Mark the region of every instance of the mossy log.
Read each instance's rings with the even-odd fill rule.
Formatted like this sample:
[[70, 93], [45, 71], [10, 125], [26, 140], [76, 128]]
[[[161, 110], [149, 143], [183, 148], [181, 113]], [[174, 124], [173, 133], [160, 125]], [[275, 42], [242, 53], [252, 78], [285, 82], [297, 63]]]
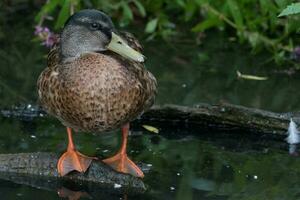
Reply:
[[111, 193], [123, 193], [134, 194], [143, 193], [146, 189], [142, 180], [127, 174], [118, 173], [100, 161], [93, 161], [90, 167], [85, 173], [73, 172], [63, 177], [59, 176], [56, 167], [59, 156], [52, 153], [46, 153], [39, 152], [35, 153], [2, 154], [0, 154], [0, 179], [12, 181], [17, 183], [50, 190], [57, 190], [72, 185], [71, 191], [75, 187], [81, 190], [99, 194], [100, 193], [111, 191]]
[[[193, 107], [174, 105], [169, 105], [153, 106], [150, 110], [146, 112], [138, 119], [133, 122], [133, 124], [155, 124], [159, 127], [168, 127], [168, 129], [186, 129], [191, 128], [227, 131], [238, 130], [259, 133], [269, 133], [282, 135], [286, 133], [290, 119], [291, 117], [296, 123], [300, 123], [300, 112], [288, 113], [278, 113], [235, 105], [229, 104], [210, 105], [208, 104], [199, 104]], [[25, 106], [17, 107], [7, 110], [2, 110], [1, 113], [3, 117], [16, 118], [23, 120], [31, 120], [36, 118], [45, 117], [46, 113], [38, 106]]]

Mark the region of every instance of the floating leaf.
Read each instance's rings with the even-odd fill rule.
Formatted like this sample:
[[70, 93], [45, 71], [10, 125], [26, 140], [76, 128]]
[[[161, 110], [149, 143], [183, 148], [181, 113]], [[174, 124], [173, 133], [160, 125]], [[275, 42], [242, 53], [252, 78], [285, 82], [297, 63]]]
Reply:
[[237, 75], [239, 79], [240, 78], [250, 80], [260, 80], [258, 81], [266, 80], [269, 78], [267, 77], [263, 77], [251, 75], [242, 74], [241, 72], [237, 71]]
[[300, 13], [300, 3], [293, 3], [290, 5], [286, 7], [288, 8], [286, 8], [280, 13], [278, 17], [286, 16], [289, 15], [296, 14]]
[[159, 130], [155, 127], [148, 125], [142, 125], [142, 127], [151, 132], [155, 133], [159, 133]]
[[157, 26], [158, 20], [158, 18], [154, 18], [156, 19], [153, 19], [147, 23], [145, 30], [146, 33], [153, 33], [155, 30]]

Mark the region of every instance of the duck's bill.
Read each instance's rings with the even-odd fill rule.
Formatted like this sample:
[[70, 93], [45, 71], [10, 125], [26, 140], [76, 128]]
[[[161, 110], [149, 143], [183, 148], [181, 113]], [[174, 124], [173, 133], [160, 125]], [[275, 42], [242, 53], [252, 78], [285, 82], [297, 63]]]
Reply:
[[126, 41], [125, 41], [119, 36], [113, 32], [112, 33], [112, 38], [110, 43], [108, 44], [107, 49], [108, 49], [126, 58], [130, 59], [134, 61], [140, 62], [144, 62], [145, 58], [144, 55], [130, 47], [127, 43]]

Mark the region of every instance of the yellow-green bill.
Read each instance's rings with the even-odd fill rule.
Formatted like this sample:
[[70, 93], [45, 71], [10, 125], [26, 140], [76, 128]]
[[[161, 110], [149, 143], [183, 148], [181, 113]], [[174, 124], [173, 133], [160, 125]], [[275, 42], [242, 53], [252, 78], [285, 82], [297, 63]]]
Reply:
[[241, 72], [237, 71], [237, 77], [240, 78], [250, 80], [258, 80], [260, 81], [269, 79], [267, 78], [269, 77], [264, 77], [251, 75], [243, 74]]
[[144, 62], [145, 58], [144, 55], [130, 47], [127, 43], [126, 41], [125, 41], [119, 36], [113, 32], [112, 33], [112, 38], [110, 43], [108, 44], [107, 49], [108, 49], [126, 58], [130, 59], [134, 61], [140, 62]]
[[142, 127], [151, 132], [158, 134], [159, 132], [159, 130], [155, 127], [148, 125], [142, 125]]

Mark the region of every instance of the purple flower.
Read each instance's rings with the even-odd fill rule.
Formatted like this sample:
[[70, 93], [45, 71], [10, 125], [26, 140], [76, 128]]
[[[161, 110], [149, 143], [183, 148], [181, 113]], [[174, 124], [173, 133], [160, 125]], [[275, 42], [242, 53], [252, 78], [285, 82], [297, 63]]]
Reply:
[[293, 60], [300, 61], [300, 46], [297, 46], [297, 48], [296, 46], [291, 54], [291, 57]]
[[43, 27], [39, 26], [35, 26], [35, 30], [34, 34], [36, 35], [40, 34], [43, 30]]
[[56, 42], [57, 40], [57, 36], [53, 33], [52, 33], [48, 27], [36, 26], [35, 28], [34, 35], [36, 35], [42, 42], [41, 44], [46, 46], [47, 47], [51, 48]]
[[300, 46], [299, 46], [294, 49], [294, 53], [298, 55], [299, 57], [300, 55]]
[[49, 33], [50, 33], [50, 31], [48, 27], [44, 27], [44, 32]]
[[51, 48], [55, 43], [57, 41], [57, 37], [53, 34], [49, 34], [46, 40], [46, 41], [43, 42], [43, 44], [47, 47]]

